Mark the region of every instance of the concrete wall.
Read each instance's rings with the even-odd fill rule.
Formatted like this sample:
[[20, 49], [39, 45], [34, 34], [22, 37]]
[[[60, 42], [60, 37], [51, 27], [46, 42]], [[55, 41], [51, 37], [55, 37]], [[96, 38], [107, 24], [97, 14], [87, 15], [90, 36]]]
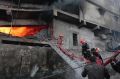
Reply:
[[[32, 69], [34, 66], [34, 65], [38, 64], [39, 67], [44, 64], [46, 64], [46, 55], [47, 49], [45, 48], [35, 47], [29, 46], [13, 45], [2, 44], [0, 43], [1, 44], [0, 49], [0, 77], [1, 79], [5, 79], [7, 77], [12, 77], [10, 76], [14, 77], [19, 76], [20, 72], [23, 75], [30, 74]], [[3, 73], [5, 74], [2, 74]]]
[[[65, 44], [63, 46], [68, 49], [80, 49], [81, 47], [79, 42], [80, 38], [82, 38], [86, 40], [89, 44], [91, 48], [93, 47], [97, 47], [95, 46], [102, 48], [100, 49], [104, 49], [105, 45], [106, 44], [99, 39], [100, 38], [95, 37], [93, 32], [91, 30], [84, 27], [79, 29], [78, 27], [77, 29], [77, 26], [66, 22], [62, 22], [64, 21], [54, 19], [53, 22], [54, 31], [54, 35], [57, 39], [60, 33], [61, 35], [61, 32], [64, 36], [64, 40], [63, 44]], [[73, 46], [73, 38], [72, 33], [77, 33], [78, 35], [78, 46]]]
[[64, 42], [64, 47], [69, 48], [70, 44], [69, 43], [70, 39], [69, 41], [70, 38], [68, 32], [69, 34], [69, 29], [68, 29], [70, 25], [71, 24], [69, 24], [65, 22], [54, 19], [53, 22], [53, 30], [55, 38], [58, 38], [60, 34], [63, 34], [64, 35], [64, 39], [63, 44]]
[[117, 13], [115, 14], [120, 14], [119, 11], [120, 13], [120, 1], [118, 0], [88, 0], [98, 4], [103, 7], [111, 11]]
[[[114, 1], [114, 0], [89, 0], [84, 3], [84, 7], [81, 8], [83, 9], [83, 14], [81, 13], [80, 19], [82, 19], [82, 15], [84, 16], [83, 20], [85, 20], [91, 23], [98, 25], [98, 26], [102, 26], [106, 28], [113, 29], [114, 30], [120, 31], [120, 28], [119, 27], [120, 27], [120, 17], [118, 15], [120, 15], [120, 8], [119, 8], [120, 6], [118, 5], [120, 3], [120, 1], [117, 0]], [[88, 2], [88, 1], [91, 1], [91, 2]], [[100, 12], [103, 11], [103, 13]], [[92, 4], [91, 2], [93, 2]], [[93, 3], [95, 3], [94, 5]], [[96, 3], [97, 5], [95, 5]], [[116, 13], [117, 15], [115, 15]], [[100, 5], [98, 6], [98, 5]], [[102, 8], [101, 7], [102, 7]], [[111, 13], [112, 12], [112, 13]], [[84, 15], [83, 14], [84, 14]]]

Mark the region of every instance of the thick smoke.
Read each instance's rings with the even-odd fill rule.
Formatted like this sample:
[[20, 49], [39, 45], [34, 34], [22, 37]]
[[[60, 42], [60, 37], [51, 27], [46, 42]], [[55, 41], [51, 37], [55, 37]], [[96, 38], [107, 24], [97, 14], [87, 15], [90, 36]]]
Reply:
[[68, 12], [75, 14], [79, 14], [79, 9], [83, 10], [84, 6], [85, 0], [63, 0], [61, 1], [55, 2], [54, 4], [56, 7]]
[[35, 5], [33, 4], [37, 5], [35, 4], [40, 5], [45, 5], [54, 6], [65, 11], [75, 14], [79, 14], [79, 9], [83, 10], [85, 0], [0, 0], [1, 1], [7, 1], [15, 4], [21, 6], [25, 4], [30, 4]]

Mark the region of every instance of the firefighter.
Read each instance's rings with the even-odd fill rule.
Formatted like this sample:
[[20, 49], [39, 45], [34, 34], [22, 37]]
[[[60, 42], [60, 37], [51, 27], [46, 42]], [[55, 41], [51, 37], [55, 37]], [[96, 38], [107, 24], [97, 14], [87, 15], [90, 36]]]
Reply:
[[89, 47], [88, 43], [84, 40], [80, 40], [80, 44], [82, 45], [82, 55], [87, 59], [91, 56]]
[[91, 51], [92, 55], [98, 57], [102, 62], [103, 64], [103, 60], [100, 54], [99, 53], [99, 49], [97, 48], [92, 48]]
[[88, 76], [88, 79], [102, 79], [107, 78], [105, 79], [110, 79], [110, 76], [107, 69], [102, 65], [98, 65], [96, 62], [96, 57], [94, 56], [92, 56], [88, 59], [92, 62], [90, 63], [86, 65], [85, 65], [84, 69], [81, 74], [83, 78], [84, 77]]
[[114, 59], [111, 63], [112, 68], [117, 72], [120, 73], [120, 61], [115, 60]]

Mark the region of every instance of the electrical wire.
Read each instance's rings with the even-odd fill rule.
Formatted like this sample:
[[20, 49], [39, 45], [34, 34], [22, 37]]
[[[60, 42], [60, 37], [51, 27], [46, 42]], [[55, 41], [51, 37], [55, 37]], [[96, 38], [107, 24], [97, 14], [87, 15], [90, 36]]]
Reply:
[[[12, 16], [10, 27], [9, 35], [11, 36], [11, 34], [10, 34], [12, 30], [13, 25], [13, 21], [14, 19], [12, 9], [11, 12], [11, 18]], [[19, 0], [17, 6], [18, 10], [20, 8], [20, 4], [21, 0]], [[17, 10], [16, 17], [18, 16], [18, 12]], [[12, 3], [14, 3], [14, 1], [12, 0]], [[12, 4], [11, 6], [10, 8], [12, 8]], [[14, 22], [14, 24], [15, 24], [15, 23]]]
[[[13, 13], [11, 9], [12, 8], [12, 4], [10, 8], [11, 12], [11, 22], [10, 27], [9, 36], [12, 36], [10, 34], [12, 29], [13, 23]], [[13, 0], [12, 0], [12, 2], [13, 4]]]

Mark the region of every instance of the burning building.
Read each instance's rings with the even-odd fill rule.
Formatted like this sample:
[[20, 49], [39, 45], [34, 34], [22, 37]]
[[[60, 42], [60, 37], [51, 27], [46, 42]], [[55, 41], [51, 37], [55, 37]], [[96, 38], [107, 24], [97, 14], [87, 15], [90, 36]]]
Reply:
[[[82, 79], [81, 75], [80, 74], [83, 67], [85, 63], [86, 62], [79, 59], [78, 61], [79, 56], [81, 56], [81, 47], [79, 43], [79, 41], [81, 38], [86, 40], [89, 44], [91, 48], [95, 47], [99, 47], [101, 49], [101, 53], [100, 53], [104, 59], [108, 58], [112, 55], [111, 51], [114, 51], [119, 49], [119, 45], [120, 39], [118, 36], [120, 35], [119, 21], [120, 21], [119, 15], [120, 17], [119, 10], [119, 5], [120, 1], [116, 0], [117, 1], [113, 3], [113, 1], [107, 0], [74, 0], [76, 1], [70, 0], [46, 0], [42, 1], [38, 0], [23, 0], [0, 0], [0, 37], [1, 43], [0, 52], [1, 50], [0, 57], [0, 64], [1, 62], [0, 69], [0, 78], [3, 79], [10, 78], [17, 79], [15, 78], [28, 79], [32, 78], [35, 79]], [[116, 74], [110, 73], [114, 76], [111, 78], [120, 78]], [[114, 71], [111, 68], [110, 71]], [[74, 59], [75, 55], [77, 57]]]

